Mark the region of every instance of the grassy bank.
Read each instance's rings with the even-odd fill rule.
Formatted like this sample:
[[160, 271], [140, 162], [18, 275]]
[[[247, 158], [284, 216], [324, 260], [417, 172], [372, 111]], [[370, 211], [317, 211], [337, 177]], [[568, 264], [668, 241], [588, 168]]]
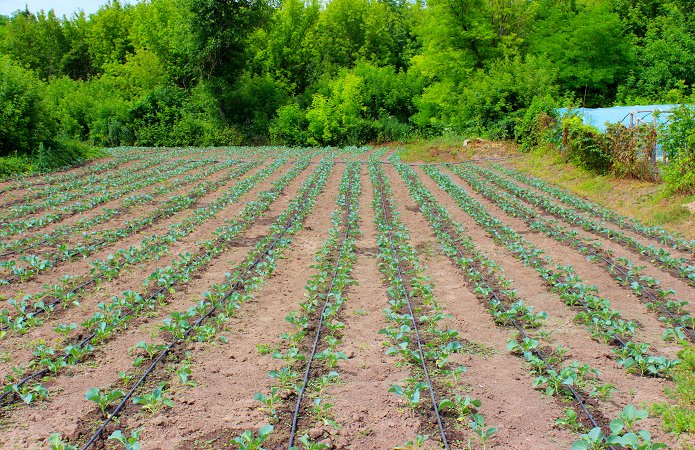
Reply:
[[662, 183], [616, 178], [609, 175], [598, 175], [565, 162], [559, 152], [552, 148], [538, 148], [529, 153], [520, 153], [516, 144], [509, 142], [493, 142], [477, 139], [466, 139], [462, 137], [441, 137], [433, 139], [416, 141], [398, 144], [400, 156], [407, 162], [453, 162], [489, 158], [508, 158], [504, 164], [556, 185], [624, 215], [638, 220], [648, 225], [659, 225], [672, 232], [678, 233], [689, 239], [695, 239], [695, 204], [692, 212], [684, 206], [695, 201], [695, 195], [679, 195], [669, 194]]
[[552, 183], [604, 206], [649, 225], [660, 225], [670, 231], [678, 233], [689, 239], [695, 239], [695, 215], [684, 206], [695, 201], [695, 195], [679, 195], [669, 194], [662, 183], [649, 182], [630, 179], [621, 179], [606, 175], [597, 175], [565, 162], [555, 149], [539, 148], [519, 158], [513, 159], [505, 164]]

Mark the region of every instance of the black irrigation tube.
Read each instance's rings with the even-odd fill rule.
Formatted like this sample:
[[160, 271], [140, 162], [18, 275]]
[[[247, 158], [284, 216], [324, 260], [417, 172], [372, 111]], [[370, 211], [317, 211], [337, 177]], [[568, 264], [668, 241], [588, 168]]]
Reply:
[[[400, 262], [396, 256], [396, 267], [401, 284], [404, 286], [403, 293], [405, 299], [408, 306], [409, 313], [415, 334], [422, 367], [428, 386], [431, 399], [439, 430], [445, 450], [449, 450], [449, 446], [434, 392], [434, 388], [426, 365], [426, 361], [422, 347], [422, 343], [418, 325], [415, 318], [410, 297], [407, 288], [405, 288], [405, 281]], [[391, 210], [390, 205], [387, 209], [383, 187], [384, 185], [383, 174], [377, 174], [381, 180], [380, 199], [385, 220], [387, 217], [386, 212]], [[388, 235], [390, 248], [394, 256], [398, 254], [393, 244], [392, 224], [389, 222]]]
[[[11, 250], [5, 253], [0, 254], [0, 258], [9, 256], [14, 255], [21, 251], [23, 253], [34, 248], [41, 246], [49, 241], [48, 233], [44, 233], [44, 239], [40, 241], [24, 247], [20, 250]], [[136, 205], [129, 206], [125, 206], [121, 208], [114, 210], [114, 215], [105, 222], [107, 222], [127, 212], [131, 207]], [[233, 163], [230, 166], [230, 168], [239, 167], [244, 167]], [[181, 188], [191, 184], [191, 182], [187, 182], [178, 187]], [[69, 259], [78, 254], [72, 254], [66, 259]], [[62, 236], [55, 236], [56, 238], [60, 238]], [[102, 242], [96, 245], [104, 244]], [[214, 162], [219, 164], [219, 161]]]
[[[82, 450], [88, 449], [101, 435], [106, 427], [112, 420], [125, 406], [127, 402], [135, 392], [145, 381], [147, 377], [151, 374], [162, 359], [177, 345], [181, 343], [199, 326], [217, 310], [217, 306], [213, 306], [190, 327], [187, 329], [182, 338], [170, 342], [167, 346], [151, 364], [113, 411], [108, 416], [97, 431], [93, 434], [89, 441], [82, 448]], [[227, 300], [244, 282], [244, 277], [254, 268], [258, 265], [261, 261], [275, 246], [286, 233], [293, 224], [296, 212], [291, 219], [290, 217], [281, 231], [277, 236], [253, 262], [235, 282], [230, 288], [220, 302]], [[305, 197], [309, 195], [313, 187], [311, 185], [306, 191]]]
[[[667, 307], [651, 292], [649, 287], [643, 285], [636, 280], [635, 281], [638, 285], [643, 288], [643, 292], [651, 299], [653, 303], [658, 304], [664, 312], [668, 315], [690, 335], [691, 340], [695, 339], [695, 334], [692, 329], [688, 328], [682, 323], [680, 318], [671, 313]], [[621, 273], [626, 281], [629, 281], [627, 274], [616, 262], [613, 262], [590, 248], [584, 247], [591, 255], [601, 258], [604, 262], [608, 264], [615, 270]], [[581, 246], [583, 244], [577, 244]]]
[[[584, 251], [592, 256], [600, 258], [613, 269], [619, 272], [623, 276], [626, 281], [629, 281], [627, 272], [623, 270], [617, 262], [612, 260], [612, 255], [609, 260], [608, 258], [594, 250], [593, 246], [584, 242], [579, 238], [575, 236], [571, 236], [568, 232], [561, 230], [562, 233], [572, 239], [578, 250], [581, 254]], [[695, 340], [695, 335], [691, 329], [687, 327], [681, 322], [680, 318], [672, 314], [664, 304], [651, 292], [649, 287], [643, 285], [633, 278], [633, 279], [643, 290], [644, 294], [648, 296], [650, 300], [661, 307], [663, 311], [667, 314], [690, 335], [691, 340]], [[535, 219], [545, 224], [546, 220], [539, 216], [533, 217], [522, 212], [518, 214], [523, 216], [523, 220], [527, 223]], [[491, 198], [487, 195], [481, 192], [481, 195], [497, 204], [499, 202]], [[515, 210], [522, 211], [522, 209], [512, 205]], [[517, 197], [509, 193], [510, 197], [517, 198]], [[481, 180], [485, 181], [484, 177], [480, 177]], [[553, 224], [556, 229], [560, 227]], [[453, 172], [454, 173], [460, 177], [459, 173]]]
[[[571, 385], [565, 386], [568, 388], [593, 427], [598, 427], [598, 424], [575, 389]], [[492, 298], [500, 304], [504, 304], [497, 294], [496, 290], [492, 289], [485, 279], [481, 278], [481, 280], [485, 285], [488, 290], [492, 292]], [[556, 369], [549, 363], [544, 355], [537, 349], [533, 349], [533, 351], [545, 364], [551, 371]], [[511, 320], [513, 325], [526, 339], [531, 339], [523, 327], [515, 320]], [[457, 252], [460, 258], [464, 260], [467, 260], [460, 248], [456, 239], [452, 239]], [[429, 199], [425, 199], [431, 204], [432, 203]], [[614, 449], [613, 445], [608, 448]], [[438, 218], [443, 219], [441, 215]]]
[[[612, 334], [610, 337], [622, 347], [626, 347], [627, 344], [616, 334]], [[532, 259], [532, 263], [544, 268], [547, 266], [542, 261], [535, 257]], [[584, 301], [580, 299], [576, 299], [582, 306], [586, 310], [584, 311], [590, 312], [589, 308]], [[491, 213], [487, 213], [490, 217], [494, 217]], [[552, 290], [552, 285], [551, 288]]]
[[[163, 170], [159, 167], [160, 172], [154, 172], [158, 167], [166, 164], [166, 160], [145, 168], [149, 173], [138, 175], [138, 182], [146, 181], [148, 177], [160, 177], [166, 173], [192, 165], [194, 163], [187, 160], [176, 160]], [[21, 222], [27, 215], [43, 213], [39, 218], [51, 213], [45, 211], [52, 207], [69, 204], [74, 205], [80, 203], [79, 199], [75, 202], [76, 198], [71, 198], [64, 202], [51, 206], [44, 206], [34, 211], [27, 213], [20, 217], [0, 219], [7, 223], [14, 223]], [[60, 213], [58, 219], [63, 220], [74, 216], [97, 208], [105, 203], [115, 200], [121, 197], [118, 197], [102, 202], [82, 211], [77, 211], [66, 213]], [[204, 168], [204, 165], [199, 167], [192, 167], [181, 173], [189, 172], [196, 169]], [[126, 177], [125, 169], [121, 169], [125, 172], [115, 178], [120, 179]], [[133, 188], [124, 190], [121, 196], [133, 191]], [[17, 203], [33, 200], [34, 199], [17, 199]], [[59, 223], [54, 221], [49, 223]], [[198, 162], [207, 162], [204, 160]], [[42, 228], [49, 224], [45, 224]], [[13, 233], [15, 235], [21, 233]], [[139, 189], [144, 189], [145, 187]]]
[[[193, 208], [200, 198], [212, 192], [202, 192], [196, 197], [191, 205], [187, 206], [183, 209], [178, 211], [163, 211], [150, 218], [149, 222], [142, 224], [141, 228], [136, 230], [135, 233], [143, 232], [153, 226], [162, 218], [167, 215], [171, 216], [179, 212]], [[128, 228], [122, 229], [126, 234], [110, 242], [106, 239], [99, 240], [88, 245], [94, 249], [89, 251], [91, 255], [94, 251], [98, 251], [102, 245], [112, 243], [117, 243], [126, 237], [130, 236], [133, 228], [137, 225], [130, 223]], [[77, 256], [83, 254], [79, 251], [73, 251], [72, 253], [63, 258], [59, 257], [54, 258], [51, 262], [53, 264], [52, 268]], [[217, 189], [231, 180], [239, 176], [239, 172], [244, 170], [245, 166], [236, 166], [236, 172], [225, 180], [219, 180], [219, 185], [213, 189]], [[10, 284], [16, 284], [19, 280], [19, 276], [13, 276], [6, 279]], [[218, 183], [214, 181], [212, 184]], [[38, 274], [37, 272], [32, 278]]]
[[[326, 310], [329, 302], [329, 296], [333, 289], [334, 283], [338, 273], [338, 264], [335, 269], [328, 288], [326, 291], [326, 300], [320, 314], [316, 334], [314, 339], [311, 353], [308, 359], [307, 365], [302, 384], [298, 395], [293, 417], [289, 439], [288, 447], [290, 450], [293, 446], [300, 414], [301, 405], [305, 390], [308, 384], [314, 358], [317, 351]], [[350, 223], [350, 202], [351, 182], [348, 178], [348, 184], [345, 196], [347, 201], [345, 216], [346, 217], [345, 228], [341, 241], [341, 250], [336, 261], [341, 261], [345, 247], [345, 243], [348, 237], [351, 228]]]
[[[486, 158], [470, 159], [461, 161], [453, 162], [429, 163], [403, 163], [412, 167], [431, 166], [437, 166], [456, 165], [467, 164], [473, 162], [503, 161], [514, 159], [524, 156], [525, 155], [510, 155], [510, 156], [498, 158]], [[359, 160], [355, 161], [347, 160], [335, 160], [333, 164], [347, 164], [355, 162], [363, 165], [370, 164], [370, 161]], [[392, 165], [393, 163], [386, 161], [378, 161], [379, 164], [386, 165]], [[313, 161], [308, 164], [319, 164], [320, 162]]]
[[[155, 299], [167, 289], [179, 285], [178, 281], [169, 286], [162, 286], [145, 298], [141, 303], [146, 304]], [[45, 368], [27, 376], [15, 385], [20, 388], [29, 381], [35, 378], [45, 375], [49, 370]], [[96, 332], [93, 332], [78, 343], [78, 348], [83, 348], [96, 336]], [[6, 399], [9, 395], [14, 394], [14, 391], [6, 391], [0, 395], [0, 402]], [[124, 317], [133, 312], [134, 312], [134, 308], [127, 308], [119, 317]], [[209, 250], [197, 257], [198, 261], [207, 257], [211, 251]], [[96, 280], [93, 279], [83, 284], [88, 285]], [[62, 358], [67, 362], [69, 355], [66, 355]], [[283, 234], [289, 226], [283, 229]], [[230, 292], [225, 298], [232, 294]], [[222, 239], [219, 237], [218, 241]], [[77, 289], [81, 288], [79, 285]]]
[[[91, 278], [68, 291], [63, 295], [68, 295], [73, 294], [77, 292], [87, 286], [94, 283], [104, 276], [103, 275], [99, 275]], [[35, 317], [43, 314], [47, 312], [46, 309], [52, 309], [64, 300], [58, 299], [54, 297], [54, 301], [49, 304], [47, 308], [36, 309], [29, 313]], [[9, 329], [9, 325], [3, 325], [0, 329], [2, 331]]]

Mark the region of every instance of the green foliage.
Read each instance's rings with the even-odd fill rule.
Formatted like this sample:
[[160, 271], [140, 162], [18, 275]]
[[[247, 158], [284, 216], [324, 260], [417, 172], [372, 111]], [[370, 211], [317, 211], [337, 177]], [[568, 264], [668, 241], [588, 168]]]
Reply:
[[678, 434], [691, 434], [695, 433], [695, 347], [688, 346], [679, 352], [678, 356], [682, 363], [675, 369], [673, 378], [675, 383], [675, 388], [667, 390], [667, 394], [675, 400], [675, 404], [669, 403], [652, 404], [650, 411], [662, 417], [664, 426], [668, 431]]
[[605, 173], [611, 168], [611, 156], [606, 152], [607, 145], [605, 136], [598, 130], [591, 126], [583, 124], [581, 118], [571, 115], [566, 117], [562, 121], [562, 152], [566, 159], [585, 169], [593, 171], [597, 173]]
[[556, 132], [558, 118], [556, 110], [557, 106], [549, 96], [544, 98], [540, 97], [534, 97], [528, 108], [526, 109], [522, 118], [516, 125], [515, 134], [516, 139], [521, 142], [521, 150], [527, 152], [542, 143], [553, 141], [553, 133]]
[[[608, 9], [608, 3], [596, 2], [597, 3], [576, 4], [576, 10], [566, 10], [557, 7], [541, 8], [540, 13], [542, 20], [537, 21], [531, 40], [531, 53], [548, 58], [557, 71], [557, 80], [563, 88], [574, 93], [587, 106], [599, 106], [615, 95], [618, 84], [625, 80], [633, 64], [633, 49], [625, 33], [619, 16]], [[549, 6], [552, 2], [543, 2]]]
[[36, 169], [30, 157], [24, 156], [15, 156], [17, 157], [8, 156], [6, 157], [0, 157], [0, 178], [15, 174], [20, 174], [33, 172]]
[[[605, 106], [618, 102], [689, 102], [695, 82], [695, 21], [691, 2], [684, 0], [600, 0], [583, 2], [552, 0], [513, 2], [472, 0], [415, 2], [352, 0], [270, 2], [266, 0], [152, 0], [127, 3], [111, 0], [92, 14], [79, 13], [59, 19], [53, 11], [33, 13], [26, 8], [0, 20], [0, 154], [20, 158], [0, 162], [0, 174], [59, 166], [51, 160], [65, 151], [56, 143], [71, 139], [101, 146], [143, 145], [199, 146], [270, 142], [291, 145], [341, 145], [409, 139], [413, 136], [452, 135], [518, 139], [525, 150], [546, 141], [550, 111], [565, 98], [578, 99], [582, 105]], [[603, 170], [606, 162], [593, 145], [579, 159], [596, 170]]]
[[277, 116], [272, 122], [269, 128], [271, 143], [276, 144], [283, 144], [295, 146], [302, 145], [306, 140], [306, 132], [308, 124], [304, 110], [298, 104], [292, 103], [278, 109]]
[[15, 64], [7, 57], [0, 57], [0, 156], [23, 154], [28, 154], [37, 149], [40, 143], [50, 146], [53, 142], [57, 124], [55, 118], [51, 115], [46, 101], [45, 86], [31, 71], [23, 69]]
[[135, 430], [131, 432], [131, 436], [127, 437], [121, 430], [115, 430], [108, 438], [108, 440], [112, 440], [120, 443], [124, 446], [125, 450], [140, 450], [141, 448], [139, 441], [139, 436], [140, 430]]
[[314, 95], [311, 106], [308, 110], [306, 116], [308, 123], [308, 133], [307, 142], [312, 145], [345, 143], [350, 144], [356, 144], [361, 142], [365, 131], [369, 124], [363, 117], [364, 101], [360, 87], [362, 82], [361, 78], [351, 72], [329, 83], [329, 96], [319, 93]]
[[669, 121], [661, 129], [661, 139], [663, 151], [668, 162], [663, 168], [663, 178], [670, 190], [679, 193], [695, 193], [695, 108], [686, 106], [673, 110]]

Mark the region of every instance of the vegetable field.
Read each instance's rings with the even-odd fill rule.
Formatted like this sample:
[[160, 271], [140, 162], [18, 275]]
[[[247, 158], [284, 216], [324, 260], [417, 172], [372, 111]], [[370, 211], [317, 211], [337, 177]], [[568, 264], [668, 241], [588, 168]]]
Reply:
[[[322, 449], [511, 448], [636, 449], [685, 448], [692, 443], [693, 416], [673, 392], [692, 360], [695, 325], [695, 242], [622, 216], [493, 160], [451, 164], [405, 164], [391, 148], [300, 149], [236, 147], [221, 149], [114, 149], [110, 157], [62, 173], [0, 181], [0, 353], [2, 374], [0, 444], [3, 448], [184, 449]], [[676, 407], [681, 426], [667, 425], [657, 412]]]

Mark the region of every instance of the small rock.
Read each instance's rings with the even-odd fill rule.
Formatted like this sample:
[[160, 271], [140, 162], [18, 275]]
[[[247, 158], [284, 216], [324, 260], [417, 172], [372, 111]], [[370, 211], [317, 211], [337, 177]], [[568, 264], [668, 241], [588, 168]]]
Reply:
[[318, 442], [326, 447], [323, 447], [327, 449], [331, 449], [333, 448], [333, 444], [332, 440], [328, 438]]
[[311, 439], [316, 439], [322, 436], [323, 434], [323, 430], [319, 428], [314, 428], [309, 431], [309, 435]]

